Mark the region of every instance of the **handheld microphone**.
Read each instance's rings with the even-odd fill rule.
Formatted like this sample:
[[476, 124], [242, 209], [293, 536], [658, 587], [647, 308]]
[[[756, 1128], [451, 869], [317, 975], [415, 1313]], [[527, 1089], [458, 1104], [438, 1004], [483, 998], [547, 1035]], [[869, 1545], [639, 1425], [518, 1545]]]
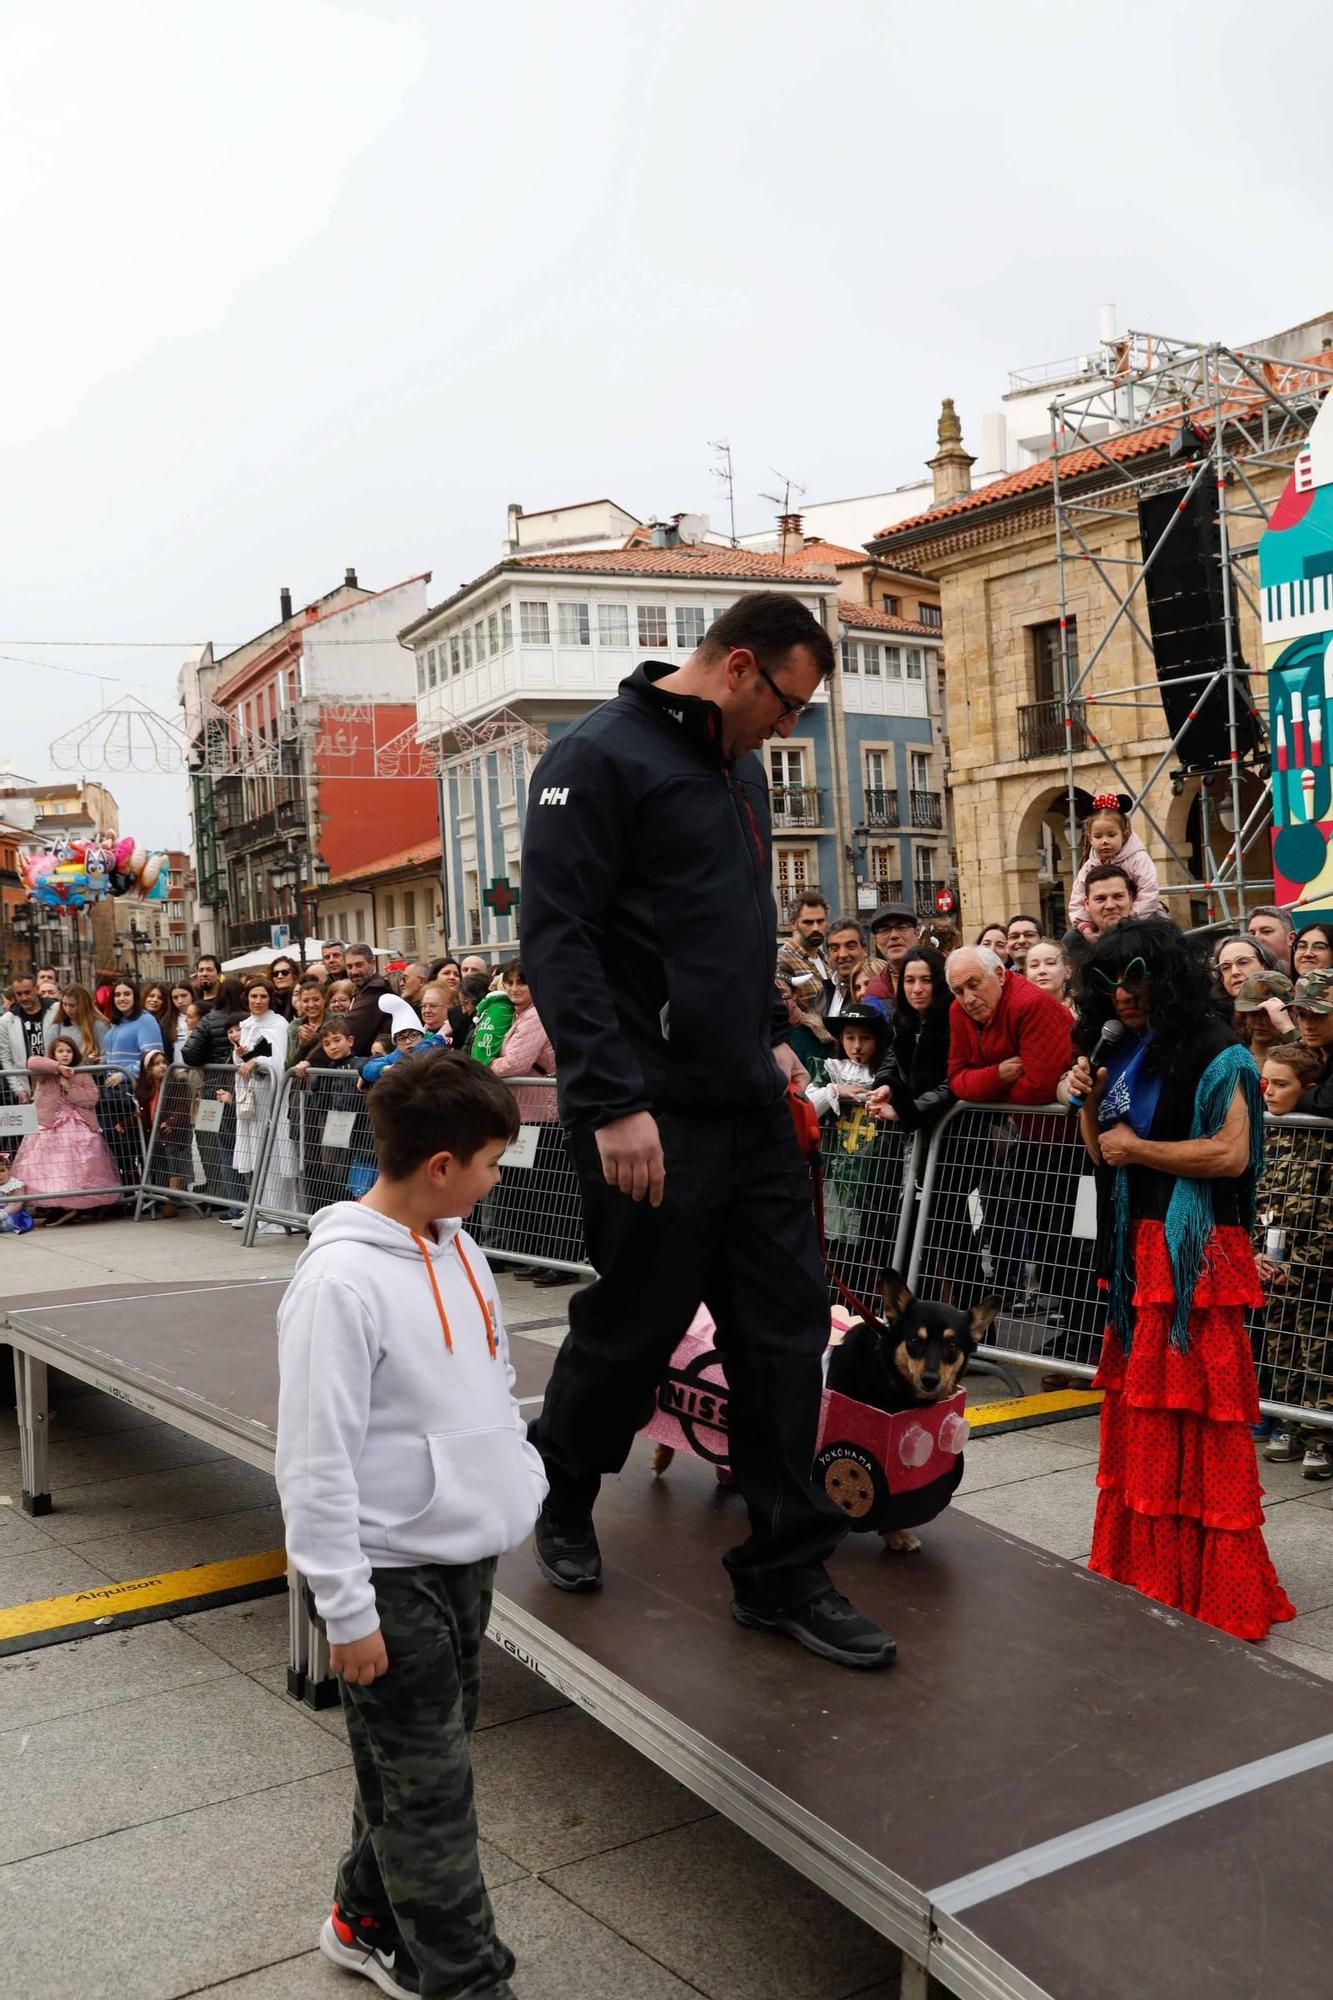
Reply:
[[[1098, 1069], [1125, 1032], [1124, 1024], [1114, 1017], [1106, 1022], [1090, 1058], [1089, 1066], [1095, 1082]], [[1071, 1107], [1081, 1109], [1085, 1099], [1071, 1090], [1069, 1100]]]

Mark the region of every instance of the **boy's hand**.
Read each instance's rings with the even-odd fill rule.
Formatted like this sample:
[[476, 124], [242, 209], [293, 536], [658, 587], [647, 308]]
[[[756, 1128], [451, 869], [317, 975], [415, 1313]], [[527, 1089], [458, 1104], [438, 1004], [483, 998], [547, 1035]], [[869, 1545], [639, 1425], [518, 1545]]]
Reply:
[[388, 1657], [381, 1630], [377, 1627], [372, 1633], [355, 1642], [343, 1645], [330, 1645], [330, 1670], [350, 1684], [368, 1685], [388, 1671]]

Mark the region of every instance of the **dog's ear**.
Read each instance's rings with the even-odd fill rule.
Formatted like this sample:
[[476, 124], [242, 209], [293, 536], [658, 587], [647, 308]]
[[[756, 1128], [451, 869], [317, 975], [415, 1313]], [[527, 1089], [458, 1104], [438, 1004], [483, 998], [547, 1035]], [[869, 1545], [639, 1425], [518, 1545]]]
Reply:
[[880, 1278], [880, 1294], [885, 1306], [888, 1320], [892, 1323], [904, 1317], [912, 1304], [912, 1295], [905, 1280], [891, 1267], [885, 1267]]
[[1002, 1302], [998, 1297], [989, 1297], [974, 1305], [969, 1312], [969, 1327], [974, 1340], [979, 1344], [1000, 1311]]

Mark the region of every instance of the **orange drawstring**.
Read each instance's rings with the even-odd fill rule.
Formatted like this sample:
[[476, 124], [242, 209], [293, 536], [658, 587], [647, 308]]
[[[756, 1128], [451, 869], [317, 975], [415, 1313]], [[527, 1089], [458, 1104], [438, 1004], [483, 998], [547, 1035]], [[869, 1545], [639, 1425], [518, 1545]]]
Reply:
[[[436, 1277], [433, 1259], [426, 1241], [415, 1231], [410, 1232], [424, 1259], [447, 1350], [452, 1354], [453, 1346], [451, 1331]], [[457, 1252], [481, 1311], [486, 1329], [488, 1349], [492, 1359], [496, 1357], [497, 1349], [492, 1316], [461, 1246], [456, 1244]]]

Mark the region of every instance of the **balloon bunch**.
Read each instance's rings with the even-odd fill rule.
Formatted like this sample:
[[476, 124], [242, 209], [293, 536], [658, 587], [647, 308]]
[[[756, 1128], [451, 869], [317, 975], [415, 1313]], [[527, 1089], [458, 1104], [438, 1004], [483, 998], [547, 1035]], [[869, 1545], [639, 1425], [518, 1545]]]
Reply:
[[20, 847], [18, 868], [32, 902], [52, 908], [78, 909], [110, 896], [136, 895], [142, 900], [165, 900], [169, 881], [168, 856], [162, 851], [149, 853], [129, 835], [117, 840], [95, 836], [87, 839], [58, 839], [40, 848]]

